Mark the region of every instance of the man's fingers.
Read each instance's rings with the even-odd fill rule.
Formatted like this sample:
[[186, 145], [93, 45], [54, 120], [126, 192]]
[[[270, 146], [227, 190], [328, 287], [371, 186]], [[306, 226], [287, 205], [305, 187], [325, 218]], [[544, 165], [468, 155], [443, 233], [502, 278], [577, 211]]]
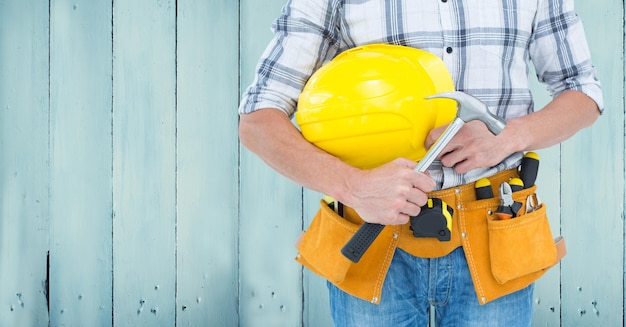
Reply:
[[421, 209], [421, 205], [419, 205], [415, 203], [407, 201], [407, 204], [401, 213], [402, 214], [404, 214], [408, 216], [416, 216], [420, 213]]
[[[407, 203], [410, 204], [420, 207], [426, 204], [428, 197], [425, 193], [415, 190], [415, 192], [411, 192], [407, 198]], [[407, 213], [411, 214], [409, 213], [411, 212], [406, 212]]]
[[447, 127], [449, 125], [445, 125], [434, 129], [430, 131], [425, 140], [425, 144], [424, 144], [427, 149], [431, 147], [443, 132]]
[[418, 163], [409, 159], [403, 158], [398, 158], [391, 162], [396, 164], [410, 169], [414, 169], [416, 166], [417, 164]]
[[442, 164], [446, 167], [453, 167], [459, 163], [468, 159], [464, 157], [464, 155], [463, 150], [462, 152], [460, 148], [458, 148], [446, 153], [442, 155], [440, 159]]
[[415, 188], [423, 192], [429, 192], [433, 190], [436, 185], [435, 181], [429, 176], [426, 174], [420, 173], [416, 173], [413, 177], [412, 184], [413, 188]]
[[398, 158], [392, 162], [377, 168], [363, 172], [362, 176], [352, 188], [358, 192], [354, 193], [353, 202], [347, 204], [356, 209], [360, 216], [367, 222], [389, 225], [403, 224], [408, 222], [410, 216], [418, 215], [421, 207], [428, 201], [426, 193], [435, 188], [435, 181], [426, 174], [414, 171], [417, 162], [404, 158]]

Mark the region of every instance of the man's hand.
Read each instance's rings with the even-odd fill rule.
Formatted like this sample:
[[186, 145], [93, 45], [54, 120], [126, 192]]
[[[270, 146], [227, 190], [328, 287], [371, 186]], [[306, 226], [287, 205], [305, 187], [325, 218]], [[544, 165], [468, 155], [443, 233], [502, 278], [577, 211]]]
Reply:
[[[513, 152], [505, 141], [507, 139], [506, 134], [512, 130], [507, 126], [501, 134], [497, 136], [492, 134], [482, 122], [478, 121], [471, 121], [463, 125], [463, 126], [443, 150], [439, 158], [444, 166], [449, 167], [454, 167], [456, 172], [462, 174], [474, 169], [494, 166], [499, 163]], [[431, 130], [424, 145], [428, 148], [432, 145], [443, 132], [447, 126]]]
[[[540, 110], [524, 116], [507, 120], [507, 124], [504, 130], [496, 136], [492, 134], [482, 122], [472, 121], [465, 124], [445, 148], [439, 158], [445, 167], [454, 167], [455, 171], [462, 174], [474, 169], [491, 167], [498, 164], [504, 159], [515, 152], [535, 150], [549, 147], [561, 143], [582, 129], [591, 125], [598, 117], [600, 113], [596, 104], [591, 98], [578, 91], [565, 91], [556, 97]], [[443, 132], [446, 126], [432, 130], [429, 134], [425, 142], [426, 148], [430, 147]]]
[[369, 170], [361, 170], [350, 179], [350, 194], [346, 196], [345, 204], [355, 209], [366, 222], [388, 225], [406, 224], [410, 217], [419, 214], [421, 206], [425, 205], [428, 197], [425, 193], [431, 191], [435, 186], [434, 180], [425, 174], [413, 171], [416, 163], [410, 160], [400, 158], [377, 168]]

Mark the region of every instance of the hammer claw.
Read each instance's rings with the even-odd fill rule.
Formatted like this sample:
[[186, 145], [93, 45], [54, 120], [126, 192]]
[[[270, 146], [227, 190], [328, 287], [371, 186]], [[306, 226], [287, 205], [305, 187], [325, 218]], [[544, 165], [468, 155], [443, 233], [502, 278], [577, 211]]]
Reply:
[[473, 120], [481, 120], [495, 136], [503, 130], [506, 125], [506, 121], [503, 119], [491, 113], [486, 105], [481, 101], [475, 97], [463, 92], [457, 91], [453, 91], [451, 92], [445, 92], [426, 97], [426, 99], [445, 98], [455, 100], [457, 103], [457, 117], [464, 121], [466, 123]]

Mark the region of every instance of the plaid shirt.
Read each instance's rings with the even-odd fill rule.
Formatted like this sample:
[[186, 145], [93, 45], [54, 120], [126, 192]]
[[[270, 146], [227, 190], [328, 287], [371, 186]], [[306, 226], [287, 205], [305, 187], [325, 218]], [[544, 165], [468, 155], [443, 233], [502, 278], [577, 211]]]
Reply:
[[[373, 43], [390, 43], [423, 49], [440, 57], [446, 65], [455, 84], [455, 89], [475, 96], [483, 101], [496, 114], [506, 119], [522, 116], [532, 112], [534, 108], [529, 85], [529, 64], [533, 64], [539, 81], [546, 84], [549, 91], [553, 96], [567, 90], [583, 91], [603, 109], [602, 91], [595, 74], [581, 21], [574, 11], [574, 0], [542, 0], [534, 1], [512, 0], [441, 0], [437, 1], [375, 0], [290, 0], [272, 27], [276, 35], [266, 49], [259, 62], [255, 79], [243, 96], [239, 111], [242, 115], [261, 108], [277, 108], [292, 116], [296, 109], [298, 96], [311, 74], [322, 65], [344, 50], [361, 45]], [[428, 169], [440, 189], [467, 183], [517, 165], [521, 157], [521, 153], [516, 153], [495, 167], [479, 169], [460, 175], [436, 162]]]

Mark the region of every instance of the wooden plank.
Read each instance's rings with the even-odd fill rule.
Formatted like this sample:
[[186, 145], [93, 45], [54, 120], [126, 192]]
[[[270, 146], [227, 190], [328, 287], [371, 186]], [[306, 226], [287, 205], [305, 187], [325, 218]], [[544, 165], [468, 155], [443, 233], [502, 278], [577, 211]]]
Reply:
[[51, 239], [50, 274], [50, 318], [52, 326], [107, 326], [112, 324], [112, 150], [111, 140], [112, 76], [111, 2], [75, 1], [53, 0], [51, 4], [51, 59], [50, 170], [51, 174], [50, 197], [50, 235]]
[[[307, 269], [304, 269], [304, 275], [303, 284], [304, 292], [303, 325], [312, 327], [317, 326], [333, 326], [332, 318], [330, 313], [329, 294], [326, 280]], [[308, 190], [304, 192], [304, 229], [308, 228], [309, 224], [316, 213], [319, 209], [319, 201], [323, 196], [322, 194]]]
[[296, 326], [301, 324], [302, 299], [301, 268], [293, 259], [296, 254], [293, 245], [302, 227], [301, 214], [301, 188], [276, 175], [270, 168], [248, 152], [242, 155], [241, 201], [246, 204], [241, 207], [240, 242], [240, 324], [246, 326]]
[[236, 109], [238, 104], [238, 2], [229, 0], [178, 0], [178, 113], [177, 117], [178, 171], [178, 216], [177, 233], [178, 237], [177, 326], [238, 326], [238, 260], [237, 256], [238, 226], [238, 141], [237, 129], [238, 117]]
[[[561, 236], [560, 208], [560, 178], [560, 145], [556, 145], [548, 149], [536, 150], [540, 157], [539, 172], [536, 183], [538, 188], [537, 192], [543, 202], [547, 207], [547, 213], [553, 236]], [[551, 269], [536, 282], [534, 293], [534, 306], [533, 325], [552, 326], [559, 326], [561, 308], [560, 303], [561, 299], [560, 290], [560, 264]], [[531, 78], [531, 87], [532, 88], [536, 111], [542, 109], [551, 99], [544, 85], [539, 84], [536, 78]], [[533, 69], [529, 76], [536, 76]]]
[[[302, 268], [294, 260], [296, 253], [293, 245], [302, 228], [302, 188], [278, 175], [250, 152], [243, 150], [241, 155], [240, 232], [240, 326], [298, 326], [302, 324]], [[241, 2], [241, 46], [242, 88], [247, 87], [252, 80], [252, 74], [262, 51], [272, 36], [269, 30], [270, 24], [279, 14], [285, 0], [259, 1], [246, 0]]]
[[114, 325], [143, 326], [171, 326], [175, 324], [176, 246], [176, 152], [175, 135], [176, 87], [175, 44], [176, 14], [175, 1], [145, 1], [114, 1], [113, 12], [114, 39], [113, 100], [113, 197], [114, 219], [113, 223], [114, 279]]
[[563, 233], [568, 240], [568, 255], [562, 264], [562, 297], [563, 309], [561, 326], [619, 326], [623, 325], [624, 229], [623, 219], [624, 205], [624, 85], [622, 72], [624, 71], [623, 54], [623, 1], [604, 1], [602, 6], [587, 1], [576, 1], [577, 10], [584, 22], [593, 58], [603, 87], [606, 110], [604, 114], [592, 128], [584, 131], [563, 145], [562, 158], [562, 211]]
[[48, 117], [49, 113], [48, 92], [49, 19], [48, 1], [0, 1], [0, 72], [3, 78], [0, 78], [0, 245], [0, 326], [44, 326], [48, 325], [47, 298], [48, 208]]
[[[551, 148], [537, 151], [540, 157], [540, 167], [537, 182], [538, 190], [538, 194], [541, 200], [547, 207], [547, 213], [551, 228], [553, 237], [561, 235], [560, 182], [560, 146], [555, 146]], [[533, 325], [552, 326], [560, 326], [561, 298], [560, 288], [561, 276], [561, 268], [560, 264], [552, 268], [536, 282], [534, 294], [534, 308]]]

